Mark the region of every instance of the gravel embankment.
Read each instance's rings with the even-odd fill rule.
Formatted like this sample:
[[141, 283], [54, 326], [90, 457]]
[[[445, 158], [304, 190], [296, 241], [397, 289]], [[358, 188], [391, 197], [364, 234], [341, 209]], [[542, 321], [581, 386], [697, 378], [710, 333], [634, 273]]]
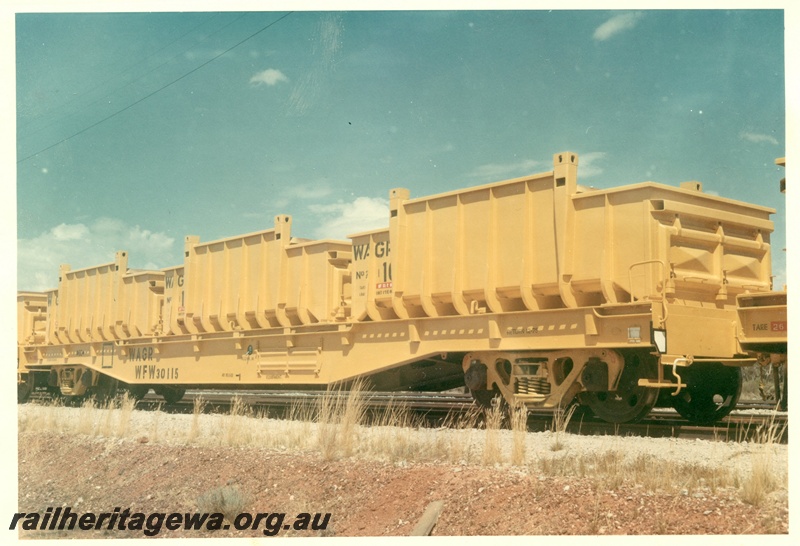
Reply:
[[[243, 498], [242, 511], [331, 512], [334, 517], [329, 529], [311, 534], [348, 536], [408, 534], [430, 501], [445, 500], [445, 506], [433, 534], [447, 535], [567, 534], [784, 533], [788, 531], [787, 445], [654, 438], [592, 437], [547, 432], [519, 434], [503, 431], [328, 426], [321, 429], [312, 423], [213, 415], [171, 415], [157, 412], [59, 408], [19, 405], [20, 511], [32, 511], [61, 505], [83, 510], [108, 511], [119, 505], [142, 511], [200, 511], [204, 495], [221, 487], [232, 487]], [[256, 531], [174, 531], [159, 536], [263, 536]], [[96, 530], [76, 536], [142, 536], [134, 532]], [[27, 532], [30, 538], [54, 537], [59, 532]]]

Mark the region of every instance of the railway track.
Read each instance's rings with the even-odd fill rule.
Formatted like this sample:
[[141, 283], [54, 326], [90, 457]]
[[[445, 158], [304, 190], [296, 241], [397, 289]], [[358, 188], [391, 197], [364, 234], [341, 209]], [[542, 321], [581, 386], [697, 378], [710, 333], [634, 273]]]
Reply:
[[[668, 408], [657, 408], [639, 423], [614, 424], [600, 420], [586, 410], [574, 413], [564, 429], [575, 434], [681, 438], [723, 441], [750, 441], [772, 427], [779, 432], [778, 442], [786, 443], [788, 439], [788, 413], [775, 411], [775, 406], [767, 401], [741, 401], [734, 412], [713, 425], [696, 425], [682, 418], [677, 412]], [[184, 399], [177, 404], [165, 405], [161, 397], [151, 394], [138, 403], [138, 407], [144, 410], [160, 409], [174, 413], [193, 413], [196, 399], [202, 398], [205, 412], [229, 413], [236, 396], [255, 414], [278, 418], [284, 418], [301, 412], [303, 408], [313, 411], [325, 396], [345, 398], [349, 393], [332, 394], [321, 391], [221, 391], [214, 392], [188, 391]], [[439, 427], [458, 422], [460, 416], [465, 416], [470, 412], [476, 413], [474, 424], [480, 424], [482, 419], [470, 395], [456, 393], [375, 392], [362, 394], [368, 422], [372, 419], [378, 419], [389, 409], [406, 409], [419, 419], [420, 426]], [[528, 412], [528, 430], [535, 432], [555, 429], [554, 411], [550, 409], [533, 409]]]

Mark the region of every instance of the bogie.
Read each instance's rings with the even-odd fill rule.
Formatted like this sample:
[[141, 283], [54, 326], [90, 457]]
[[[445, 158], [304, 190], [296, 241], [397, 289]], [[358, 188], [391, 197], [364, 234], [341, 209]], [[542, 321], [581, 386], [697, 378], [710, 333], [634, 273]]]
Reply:
[[486, 408], [495, 396], [500, 396], [511, 405], [521, 404], [543, 407], [564, 407], [576, 401], [590, 409], [593, 414], [604, 420], [615, 423], [636, 422], [648, 414], [658, 399], [660, 389], [638, 385], [641, 379], [655, 379], [657, 375], [657, 358], [644, 351], [583, 350], [567, 352], [483, 353], [472, 353], [465, 356], [465, 381], [477, 403]]

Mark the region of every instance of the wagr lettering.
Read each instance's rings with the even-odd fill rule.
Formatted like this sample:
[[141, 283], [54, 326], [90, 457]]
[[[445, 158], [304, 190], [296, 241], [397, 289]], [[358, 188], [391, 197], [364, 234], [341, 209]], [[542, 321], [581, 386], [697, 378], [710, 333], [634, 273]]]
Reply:
[[[390, 246], [389, 241], [379, 241], [374, 244], [374, 247], [371, 252], [378, 258], [388, 257], [390, 253]], [[358, 261], [368, 258], [370, 255], [371, 248], [369, 244], [363, 244], [361, 245], [354, 245], [353, 249], [354, 259]]]
[[182, 275], [170, 275], [165, 277], [165, 288], [170, 289], [172, 288], [175, 282], [174, 281], [175, 277], [177, 276], [177, 286], [182, 287], [184, 283], [184, 278]]
[[357, 262], [359, 260], [366, 259], [369, 255], [369, 245], [354, 245], [353, 249], [354, 253], [354, 258]]
[[379, 258], [389, 256], [390, 249], [388, 240], [384, 242], [376, 242], [375, 247], [375, 256]]
[[152, 347], [138, 347], [129, 350], [129, 360], [134, 361], [140, 361], [153, 360], [154, 348]]

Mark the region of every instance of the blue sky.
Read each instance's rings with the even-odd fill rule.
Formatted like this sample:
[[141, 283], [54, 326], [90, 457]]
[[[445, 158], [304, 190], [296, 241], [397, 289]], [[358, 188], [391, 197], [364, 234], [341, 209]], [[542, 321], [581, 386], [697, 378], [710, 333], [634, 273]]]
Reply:
[[199, 235], [203, 241], [271, 228], [274, 214], [292, 214], [294, 236], [343, 238], [349, 233], [388, 225], [388, 190], [406, 186], [415, 197], [552, 169], [552, 154], [569, 149], [580, 154], [579, 183], [605, 188], [649, 180], [670, 184], [699, 179], [707, 192], [776, 208], [773, 268], [778, 288], [786, 282], [785, 198], [777, 190], [784, 172], [773, 160], [786, 155], [786, 125], [783, 10], [562, 10], [383, 12], [26, 13], [16, 13], [16, 177], [18, 290], [54, 289], [60, 262], [78, 268], [112, 261], [115, 250], [128, 250], [131, 268], [161, 268], [181, 263], [184, 235]]

